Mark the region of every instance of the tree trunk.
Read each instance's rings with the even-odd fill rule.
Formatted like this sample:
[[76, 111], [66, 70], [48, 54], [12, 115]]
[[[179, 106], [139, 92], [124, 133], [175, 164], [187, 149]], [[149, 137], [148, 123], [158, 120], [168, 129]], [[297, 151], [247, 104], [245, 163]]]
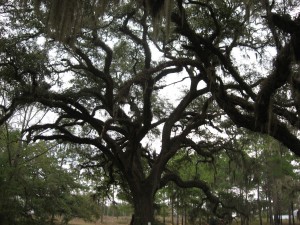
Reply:
[[179, 225], [179, 200], [177, 195], [176, 202], [176, 225]]
[[184, 212], [182, 208], [181, 222], [181, 225], [184, 225]]
[[295, 221], [294, 212], [294, 204], [292, 200], [291, 205], [291, 209], [292, 213], [291, 211], [292, 219], [292, 224], [295, 225]]
[[166, 222], [165, 218], [166, 220], [166, 215], [164, 214], [166, 214], [165, 210], [165, 206], [163, 206], [163, 224], [165, 225], [166, 224], [165, 220]]
[[104, 215], [105, 205], [105, 198], [103, 195], [102, 199], [98, 199], [100, 200], [100, 220], [102, 224], [103, 222]]
[[275, 224], [274, 223], [273, 212], [272, 206], [273, 208], [272, 204], [271, 195], [268, 191], [267, 196], [268, 194], [268, 203], [269, 211], [268, 209], [269, 216], [269, 220], [271, 225]]
[[288, 215], [289, 225], [292, 225], [292, 216], [293, 212], [291, 206], [290, 206], [288, 210]]
[[185, 204], [184, 211], [184, 215], [185, 221], [184, 219], [184, 224], [187, 225], [187, 207]]
[[171, 201], [171, 218], [172, 216], [171, 220], [171, 224], [174, 225], [174, 196], [172, 192]]
[[262, 210], [261, 206], [260, 191], [260, 182], [258, 182], [257, 189], [257, 204], [258, 208], [259, 220], [259, 224], [261, 225], [263, 224], [262, 217]]
[[154, 224], [154, 209], [153, 205], [154, 201], [153, 194], [152, 194], [145, 190], [145, 192], [133, 193], [134, 211], [134, 215], [132, 224], [135, 225], [148, 225], [149, 223], [152, 225]]

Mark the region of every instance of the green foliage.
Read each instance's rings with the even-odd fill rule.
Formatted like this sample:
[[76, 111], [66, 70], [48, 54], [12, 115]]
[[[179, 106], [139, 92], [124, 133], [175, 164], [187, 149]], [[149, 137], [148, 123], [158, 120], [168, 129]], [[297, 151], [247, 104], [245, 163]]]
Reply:
[[79, 194], [79, 190], [83, 190], [81, 184], [77, 183], [73, 175], [59, 165], [58, 159], [52, 156], [48, 146], [43, 141], [28, 145], [21, 141], [19, 131], [1, 126], [0, 159], [0, 223], [4, 225], [19, 224], [42, 224], [53, 223], [54, 216], [63, 216], [65, 222], [75, 217], [83, 218], [89, 220], [98, 218], [99, 214], [98, 206], [94, 203], [88, 195]]

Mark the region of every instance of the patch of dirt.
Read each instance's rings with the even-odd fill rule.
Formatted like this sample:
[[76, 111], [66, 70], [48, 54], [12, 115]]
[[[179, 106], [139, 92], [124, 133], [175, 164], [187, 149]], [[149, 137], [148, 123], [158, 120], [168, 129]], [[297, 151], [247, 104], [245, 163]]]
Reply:
[[94, 222], [87, 222], [81, 219], [74, 219], [69, 222], [69, 225], [119, 225], [117, 224], [124, 225], [129, 225], [130, 223], [130, 217], [112, 217], [104, 216], [103, 221], [103, 223], [102, 224], [100, 218], [98, 221]]

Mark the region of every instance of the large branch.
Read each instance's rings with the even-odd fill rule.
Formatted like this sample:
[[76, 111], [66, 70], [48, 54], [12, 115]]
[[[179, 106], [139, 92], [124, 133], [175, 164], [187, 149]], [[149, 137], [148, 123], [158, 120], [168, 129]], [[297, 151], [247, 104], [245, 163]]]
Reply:
[[[204, 66], [210, 66], [202, 55], [203, 53], [203, 46], [212, 54], [218, 57], [218, 58], [224, 67], [233, 77], [252, 100], [257, 101], [256, 108], [256, 114], [260, 120], [256, 120], [254, 116], [251, 116], [253, 111], [248, 112], [251, 114], [242, 113], [236, 108], [237, 102], [237, 98], [234, 99], [227, 95], [221, 80], [219, 78], [220, 85], [214, 81], [208, 73], [209, 69], [200, 68], [202, 76], [206, 76], [209, 82], [207, 84], [219, 105], [234, 122], [238, 126], [244, 127], [253, 131], [269, 134], [281, 142], [286, 146], [292, 150], [295, 154], [300, 155], [300, 140], [291, 133], [285, 124], [279, 121], [276, 116], [266, 117], [271, 98], [277, 89], [286, 83], [289, 77], [292, 53], [290, 44], [286, 45], [279, 54], [275, 62], [275, 67], [272, 73], [265, 81], [257, 98], [250, 85], [247, 84], [237, 71], [228, 57], [222, 54], [222, 52], [209, 41], [193, 31], [190, 27], [187, 21], [183, 21], [184, 24], [182, 26], [182, 18], [177, 14], [173, 14], [172, 19], [177, 24], [177, 32], [188, 38], [193, 47], [189, 49], [194, 51], [203, 61]], [[271, 121], [268, 124], [263, 122], [261, 126], [255, 126], [258, 122], [265, 121], [265, 117]], [[242, 106], [249, 109], [254, 107], [247, 103], [248, 102]], [[275, 110], [278, 112], [280, 111], [277, 107]], [[275, 114], [272, 111], [271, 114]]]
[[201, 189], [210, 201], [216, 205], [219, 203], [220, 203], [220, 199], [212, 193], [212, 192], [209, 186], [206, 182], [199, 180], [190, 180], [186, 181], [182, 180], [179, 176], [173, 173], [166, 173], [162, 178], [160, 184], [160, 188], [164, 187], [168, 183], [172, 181], [179, 187], [184, 188], [197, 188]]
[[127, 17], [124, 21], [123, 24], [123, 26], [119, 28], [121, 32], [122, 32], [135, 42], [136, 44], [141, 45], [144, 51], [145, 56], [144, 63], [145, 68], [150, 68], [151, 64], [151, 60], [152, 53], [151, 55], [151, 50], [148, 43], [146, 38], [147, 38], [146, 34], [148, 33], [148, 28], [146, 24], [146, 19], [147, 15], [145, 14], [142, 19], [141, 22], [142, 22], [141, 26], [143, 27], [143, 33], [142, 38], [139, 37], [131, 31], [127, 25], [128, 25], [129, 19], [131, 19], [133, 17], [134, 13], [133, 11], [133, 13], [129, 13]]
[[104, 72], [95, 67], [88, 55], [84, 53], [81, 49], [77, 48], [75, 48], [75, 53], [85, 62], [86, 66], [84, 69], [88, 71], [96, 77], [99, 78], [105, 82], [106, 86], [106, 91], [105, 93], [106, 101], [112, 103], [113, 97], [113, 81], [109, 73], [109, 68], [111, 63], [112, 57], [112, 53], [108, 47], [104, 43], [99, 40], [97, 40], [95, 44], [95, 45], [99, 45], [103, 47], [107, 53], [107, 56], [105, 60]]
[[[166, 151], [170, 151], [172, 142], [172, 133], [172, 129], [175, 123], [181, 118], [182, 114], [186, 109], [189, 104], [196, 98], [207, 91], [206, 89], [201, 89], [201, 92], [197, 91], [197, 86], [201, 78], [197, 77], [193, 77], [193, 79], [191, 79], [191, 83], [189, 92], [186, 94], [177, 106], [172, 112], [169, 117], [166, 121], [162, 131], [162, 141], [161, 154], [164, 155], [170, 155], [169, 153], [165, 154]], [[167, 163], [165, 161], [163, 164]]]
[[240, 127], [243, 127], [255, 132], [265, 133], [273, 137], [282, 143], [298, 156], [300, 156], [300, 140], [288, 129], [287, 125], [278, 120], [274, 115], [270, 120], [268, 124], [265, 124], [260, 127], [256, 126], [255, 121], [256, 123], [256, 118], [250, 114], [243, 114], [236, 108], [235, 101], [223, 91], [221, 95], [220, 93], [219, 92], [220, 86], [216, 86], [212, 89], [214, 93], [219, 93], [215, 95], [215, 98], [218, 104], [226, 113], [235, 124]]
[[201, 141], [197, 143], [193, 140], [188, 138], [185, 138], [183, 141], [183, 147], [187, 148], [188, 147], [192, 148], [199, 156], [202, 156], [206, 158], [213, 158], [216, 153], [220, 152], [225, 149], [232, 149], [231, 140], [227, 141], [224, 141], [224, 142], [221, 140], [217, 142], [209, 143], [203, 141], [202, 143]]
[[[160, 73], [154, 78], [154, 81], [157, 81], [163, 78], [163, 76], [167, 76], [169, 74], [174, 72], [174, 70], [172, 69], [167, 69], [170, 67], [181, 67], [190, 65], [195, 66], [200, 65], [197, 61], [185, 58], [181, 59], [177, 59], [170, 61], [163, 62], [154, 67], [148, 68], [149, 69], [146, 68], [137, 73], [134, 77], [124, 83], [119, 89], [117, 95], [116, 93], [115, 101], [118, 102], [128, 96], [130, 89], [132, 85], [136, 84], [144, 86], [151, 79], [150, 77], [156, 73]], [[166, 72], [161, 72], [161, 71], [165, 71]]]
[[54, 140], [60, 140], [71, 143], [78, 144], [83, 144], [92, 145], [96, 147], [111, 160], [114, 160], [115, 158], [114, 154], [106, 147], [100, 143], [98, 139], [85, 138], [81, 138], [74, 135], [66, 135], [58, 134], [56, 135], [51, 135], [47, 136], [43, 135], [36, 135], [34, 138], [34, 140], [47, 140], [45, 141]]
[[290, 68], [292, 60], [292, 56], [291, 47], [288, 43], [279, 53], [275, 59], [274, 68], [273, 72], [269, 75], [263, 83], [259, 92], [257, 96], [255, 107], [256, 125], [259, 126], [266, 124], [270, 118], [269, 115], [272, 105], [271, 100], [277, 89], [281, 87], [288, 82], [290, 78], [291, 72]]
[[113, 52], [111, 48], [108, 45], [98, 38], [97, 31], [94, 29], [92, 33], [93, 35], [93, 44], [97, 47], [99, 47], [104, 50], [106, 54], [104, 66], [104, 73], [106, 74], [108, 83], [112, 84], [113, 83], [112, 79], [108, 76], [110, 73], [110, 69], [113, 57]]

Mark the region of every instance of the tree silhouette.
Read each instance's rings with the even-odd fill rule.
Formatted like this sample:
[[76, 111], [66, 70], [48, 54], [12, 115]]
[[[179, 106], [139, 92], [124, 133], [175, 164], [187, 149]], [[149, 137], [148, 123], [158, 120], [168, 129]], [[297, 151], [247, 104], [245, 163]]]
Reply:
[[[172, 181], [181, 188], [201, 188], [215, 211], [221, 201], [206, 182], [200, 179], [183, 180], [175, 169], [171, 170], [167, 164], [180, 150], [193, 151], [205, 159], [213, 159], [215, 154], [221, 151], [234, 152], [232, 140], [227, 138], [224, 130], [242, 126], [252, 131], [270, 135], [281, 142], [299, 156], [300, 139], [293, 133], [299, 128], [298, 93], [297, 83], [299, 70], [297, 48], [299, 41], [297, 18], [287, 18], [286, 14], [291, 13], [299, 3], [295, 2], [291, 5], [271, 4], [267, 1], [233, 1], [225, 2], [217, 0], [209, 2], [187, 0], [174, 2], [169, 13], [172, 23], [162, 20], [170, 30], [161, 29], [157, 34], [153, 28], [148, 6], [136, 8], [134, 1], [108, 6], [101, 16], [95, 12], [96, 7], [87, 1], [86, 12], [78, 29], [74, 24], [79, 17], [73, 15], [64, 21], [64, 11], [58, 21], [59, 27], [70, 27], [62, 33], [64, 38], [56, 38], [47, 30], [48, 2], [44, 2], [45, 12], [41, 9], [40, 14], [34, 13], [31, 4], [25, 7], [14, 7], [7, 3], [1, 6], [1, 11], [8, 19], [1, 24], [6, 34], [1, 39], [1, 79], [2, 87], [1, 122], [5, 121], [20, 107], [31, 104], [52, 113], [48, 120], [41, 120], [24, 130], [28, 142], [41, 140], [52, 141], [56, 140], [78, 144], [90, 167], [102, 167], [113, 180], [119, 177], [131, 193], [135, 216], [134, 224], [146, 224], [154, 221], [154, 197], [157, 191]], [[177, 101], [168, 101], [165, 93], [172, 94], [179, 91], [168, 88], [173, 85], [181, 85], [184, 81], [188, 81]], [[43, 46], [36, 44], [36, 39], [42, 36], [47, 40]], [[159, 146], [154, 145], [153, 139], [159, 140]], [[274, 49], [273, 59], [269, 49]], [[235, 51], [245, 52], [236, 56]], [[288, 29], [281, 24], [288, 24]]]

